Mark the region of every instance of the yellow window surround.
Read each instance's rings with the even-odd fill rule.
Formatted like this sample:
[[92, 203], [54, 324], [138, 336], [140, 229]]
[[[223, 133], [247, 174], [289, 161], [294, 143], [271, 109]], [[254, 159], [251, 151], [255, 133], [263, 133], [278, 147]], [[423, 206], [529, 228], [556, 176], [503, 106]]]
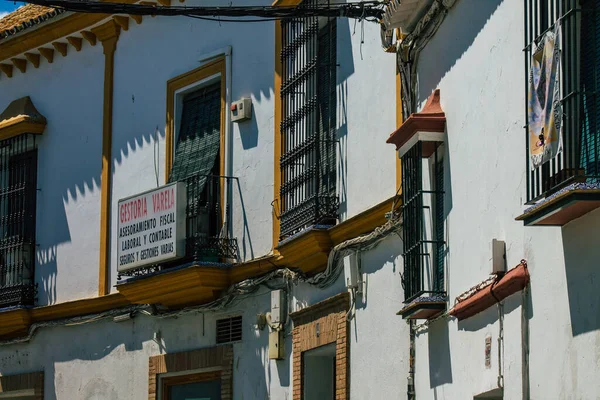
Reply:
[[[174, 150], [175, 146], [176, 127], [175, 108], [177, 92], [182, 89], [199, 82], [214, 76], [220, 76], [221, 88], [221, 109], [220, 132], [221, 139], [220, 148], [220, 175], [225, 176], [225, 149], [226, 99], [226, 61], [224, 55], [195, 69], [171, 79], [167, 83], [167, 91], [166, 130], [166, 151], [165, 182], [168, 180], [173, 163]], [[224, 198], [224, 185], [221, 185], [221, 197]]]
[[28, 133], [35, 134], [42, 134], [46, 126], [46, 119], [34, 106], [29, 96], [12, 101], [0, 115], [0, 140], [8, 139], [19, 135]]

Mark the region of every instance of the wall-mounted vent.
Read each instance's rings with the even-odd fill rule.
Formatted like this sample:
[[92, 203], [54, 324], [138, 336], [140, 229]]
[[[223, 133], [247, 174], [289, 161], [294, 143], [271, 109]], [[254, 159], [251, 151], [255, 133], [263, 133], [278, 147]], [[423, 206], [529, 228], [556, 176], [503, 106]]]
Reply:
[[217, 320], [216, 325], [216, 343], [221, 344], [230, 342], [239, 341], [242, 339], [242, 316], [238, 316], [234, 317], [222, 319]]

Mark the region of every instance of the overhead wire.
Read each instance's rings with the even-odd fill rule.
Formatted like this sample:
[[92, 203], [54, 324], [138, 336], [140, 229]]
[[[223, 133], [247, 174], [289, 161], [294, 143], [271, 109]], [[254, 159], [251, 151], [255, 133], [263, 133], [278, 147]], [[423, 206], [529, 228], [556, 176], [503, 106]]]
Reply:
[[[127, 4], [115, 2], [85, 1], [73, 0], [26, 0], [27, 3], [56, 8], [74, 12], [85, 13], [120, 14], [160, 16], [184, 16], [218, 22], [259, 22], [300, 17], [344, 17], [357, 19], [363, 21], [379, 22], [384, 15], [384, 4], [378, 1], [370, 0], [331, 5], [322, 4], [316, 7], [307, 8], [299, 6], [208, 6], [162, 6], [143, 4]], [[256, 17], [256, 19], [243, 19], [248, 17]]]

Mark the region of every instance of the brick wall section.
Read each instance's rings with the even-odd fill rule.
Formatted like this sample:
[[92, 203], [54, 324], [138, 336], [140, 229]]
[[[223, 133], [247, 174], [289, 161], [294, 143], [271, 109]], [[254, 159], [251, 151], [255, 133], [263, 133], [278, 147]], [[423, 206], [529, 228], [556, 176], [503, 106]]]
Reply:
[[[290, 316], [294, 322], [295, 326], [292, 332], [292, 357], [293, 361], [292, 400], [303, 400], [303, 352], [332, 343], [336, 343], [336, 357], [335, 400], [349, 400], [349, 343], [347, 339], [349, 324], [345, 317], [349, 307], [349, 293], [343, 293], [291, 314]], [[319, 333], [317, 337], [317, 324]]]
[[230, 345], [225, 345], [209, 348], [199, 349], [186, 352], [174, 353], [150, 357], [149, 362], [149, 391], [148, 400], [157, 400], [157, 393], [159, 374], [197, 370], [205, 368], [219, 368], [221, 380], [221, 400], [233, 400], [232, 380], [233, 362], [233, 347]]

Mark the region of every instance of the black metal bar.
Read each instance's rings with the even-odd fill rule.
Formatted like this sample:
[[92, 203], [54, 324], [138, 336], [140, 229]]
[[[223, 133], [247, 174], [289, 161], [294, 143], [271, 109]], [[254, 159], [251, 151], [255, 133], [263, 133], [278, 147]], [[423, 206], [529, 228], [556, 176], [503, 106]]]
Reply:
[[[529, 130], [526, 135], [527, 161], [527, 203], [531, 204], [574, 182], [593, 182], [598, 174], [600, 151], [598, 145], [600, 132], [597, 123], [600, 112], [597, 102], [598, 85], [597, 70], [600, 61], [597, 56], [598, 50], [598, 11], [600, 7], [600, 0], [584, 0], [580, 2], [573, 0], [530, 0], [525, 5], [525, 50], [526, 98], [529, 94], [528, 85], [530, 74], [532, 51], [537, 41], [541, 40], [548, 31], [554, 29], [560, 21], [562, 34], [561, 81], [562, 98], [559, 100], [563, 110], [563, 118], [561, 131], [563, 150], [537, 170], [530, 170], [529, 147]], [[543, 21], [547, 15], [548, 22]]]
[[37, 290], [34, 274], [35, 270], [35, 228], [37, 185], [37, 153], [34, 135], [23, 135], [0, 141], [0, 303], [0, 307], [20, 305], [34, 305]]
[[[284, 72], [284, 80], [281, 91], [284, 113], [281, 125], [283, 152], [280, 161], [282, 182], [280, 190], [281, 205], [280, 228], [280, 239], [290, 236], [311, 225], [320, 224], [332, 224], [336, 222], [338, 204], [335, 180], [335, 146], [335, 84], [335, 69], [331, 67], [335, 58], [335, 18], [320, 19], [316, 16], [310, 16], [283, 23], [283, 47], [281, 56]], [[317, 7], [319, 0], [305, 0], [297, 7], [309, 9]]]

